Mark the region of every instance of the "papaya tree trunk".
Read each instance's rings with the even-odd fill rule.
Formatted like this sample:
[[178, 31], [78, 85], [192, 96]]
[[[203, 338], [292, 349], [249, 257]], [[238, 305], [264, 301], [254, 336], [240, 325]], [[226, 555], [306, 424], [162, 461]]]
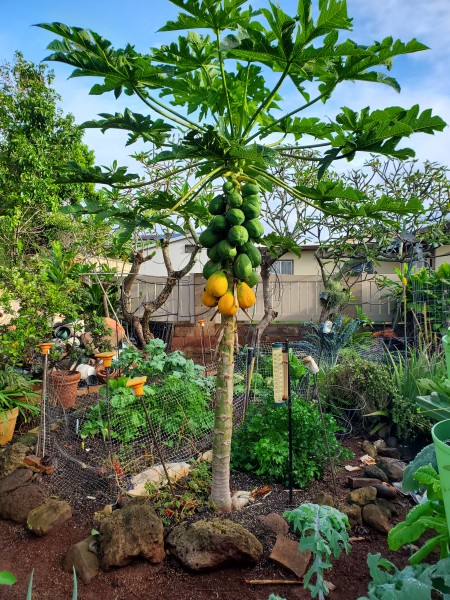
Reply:
[[233, 398], [234, 352], [234, 345], [236, 329], [236, 316], [222, 316], [223, 337], [220, 342], [216, 390], [216, 404], [213, 440], [212, 481], [211, 500], [217, 512], [230, 512], [232, 508], [230, 488], [230, 463], [232, 428]]

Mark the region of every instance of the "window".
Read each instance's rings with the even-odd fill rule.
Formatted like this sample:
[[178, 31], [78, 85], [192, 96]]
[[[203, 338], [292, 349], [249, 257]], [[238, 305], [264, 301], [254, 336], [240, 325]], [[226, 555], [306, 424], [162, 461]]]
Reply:
[[367, 261], [369, 262], [364, 262], [360, 264], [356, 267], [351, 270], [349, 274], [353, 276], [357, 276], [363, 273], [372, 274], [373, 274], [374, 270], [373, 269], [373, 262], [371, 261]]
[[294, 260], [278, 260], [272, 265], [271, 269], [273, 273], [281, 275], [294, 275], [293, 270], [294, 272], [293, 266]]
[[185, 247], [185, 253], [193, 253], [196, 247], [195, 245], [190, 244], [186, 244]]

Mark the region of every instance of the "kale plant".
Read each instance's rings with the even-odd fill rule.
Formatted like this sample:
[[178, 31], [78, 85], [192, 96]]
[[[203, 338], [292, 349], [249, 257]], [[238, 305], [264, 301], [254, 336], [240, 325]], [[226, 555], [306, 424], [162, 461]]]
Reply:
[[357, 600], [450, 600], [450, 558], [445, 558], [432, 565], [420, 565], [408, 566], [401, 571], [392, 563], [386, 559], [381, 558], [380, 554], [369, 554], [367, 560], [371, 577], [368, 587], [368, 596], [361, 597]]
[[347, 516], [336, 509], [328, 506], [306, 503], [291, 511], [286, 511], [283, 516], [292, 525], [295, 532], [301, 535], [299, 546], [301, 552], [310, 550], [313, 557], [313, 563], [305, 574], [303, 583], [305, 589], [309, 589], [313, 598], [317, 596], [321, 600], [328, 594], [329, 590], [324, 579], [324, 571], [332, 566], [330, 560], [334, 558], [339, 558], [343, 549], [348, 553], [351, 549], [348, 533], [349, 525]]

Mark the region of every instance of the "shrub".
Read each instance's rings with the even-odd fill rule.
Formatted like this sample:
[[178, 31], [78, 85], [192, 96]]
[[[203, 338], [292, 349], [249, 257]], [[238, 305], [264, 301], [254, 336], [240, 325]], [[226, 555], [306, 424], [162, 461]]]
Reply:
[[[231, 459], [233, 468], [256, 472], [257, 474], [267, 476], [276, 481], [286, 482], [288, 478], [288, 407], [276, 407], [272, 397], [265, 397], [262, 402], [250, 405], [246, 418], [242, 426], [236, 430], [233, 438]], [[322, 476], [327, 459], [327, 451], [322, 436], [317, 433], [323, 429], [319, 411], [315, 404], [303, 401], [294, 395], [293, 402], [293, 472], [295, 485], [306, 486], [313, 479]], [[348, 455], [334, 435], [339, 429], [331, 414], [324, 414], [331, 454], [339, 458]]]
[[394, 392], [390, 370], [387, 366], [369, 361], [357, 356], [350, 356], [346, 361], [337, 365], [323, 376], [319, 385], [319, 390], [328, 408], [337, 416], [342, 416], [345, 411], [362, 409], [360, 415], [376, 411], [385, 410], [390, 404]]

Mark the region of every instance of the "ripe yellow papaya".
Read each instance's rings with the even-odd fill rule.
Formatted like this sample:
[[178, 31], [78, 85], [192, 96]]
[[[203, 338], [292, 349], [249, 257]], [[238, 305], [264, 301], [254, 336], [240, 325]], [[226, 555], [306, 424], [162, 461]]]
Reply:
[[210, 294], [206, 291], [205, 290], [202, 294], [202, 301], [203, 305], [209, 307], [213, 307], [217, 305], [218, 299], [214, 296]]
[[232, 316], [236, 314], [239, 308], [235, 300], [233, 292], [229, 290], [219, 299], [218, 305], [218, 309], [222, 316]]
[[237, 286], [237, 295], [238, 301], [240, 308], [246, 309], [252, 307], [256, 301], [256, 297], [252, 289], [244, 282], [240, 282]]
[[223, 271], [219, 271], [212, 274], [208, 279], [206, 283], [205, 290], [207, 293], [218, 298], [222, 296], [228, 289], [228, 281], [227, 277]]

